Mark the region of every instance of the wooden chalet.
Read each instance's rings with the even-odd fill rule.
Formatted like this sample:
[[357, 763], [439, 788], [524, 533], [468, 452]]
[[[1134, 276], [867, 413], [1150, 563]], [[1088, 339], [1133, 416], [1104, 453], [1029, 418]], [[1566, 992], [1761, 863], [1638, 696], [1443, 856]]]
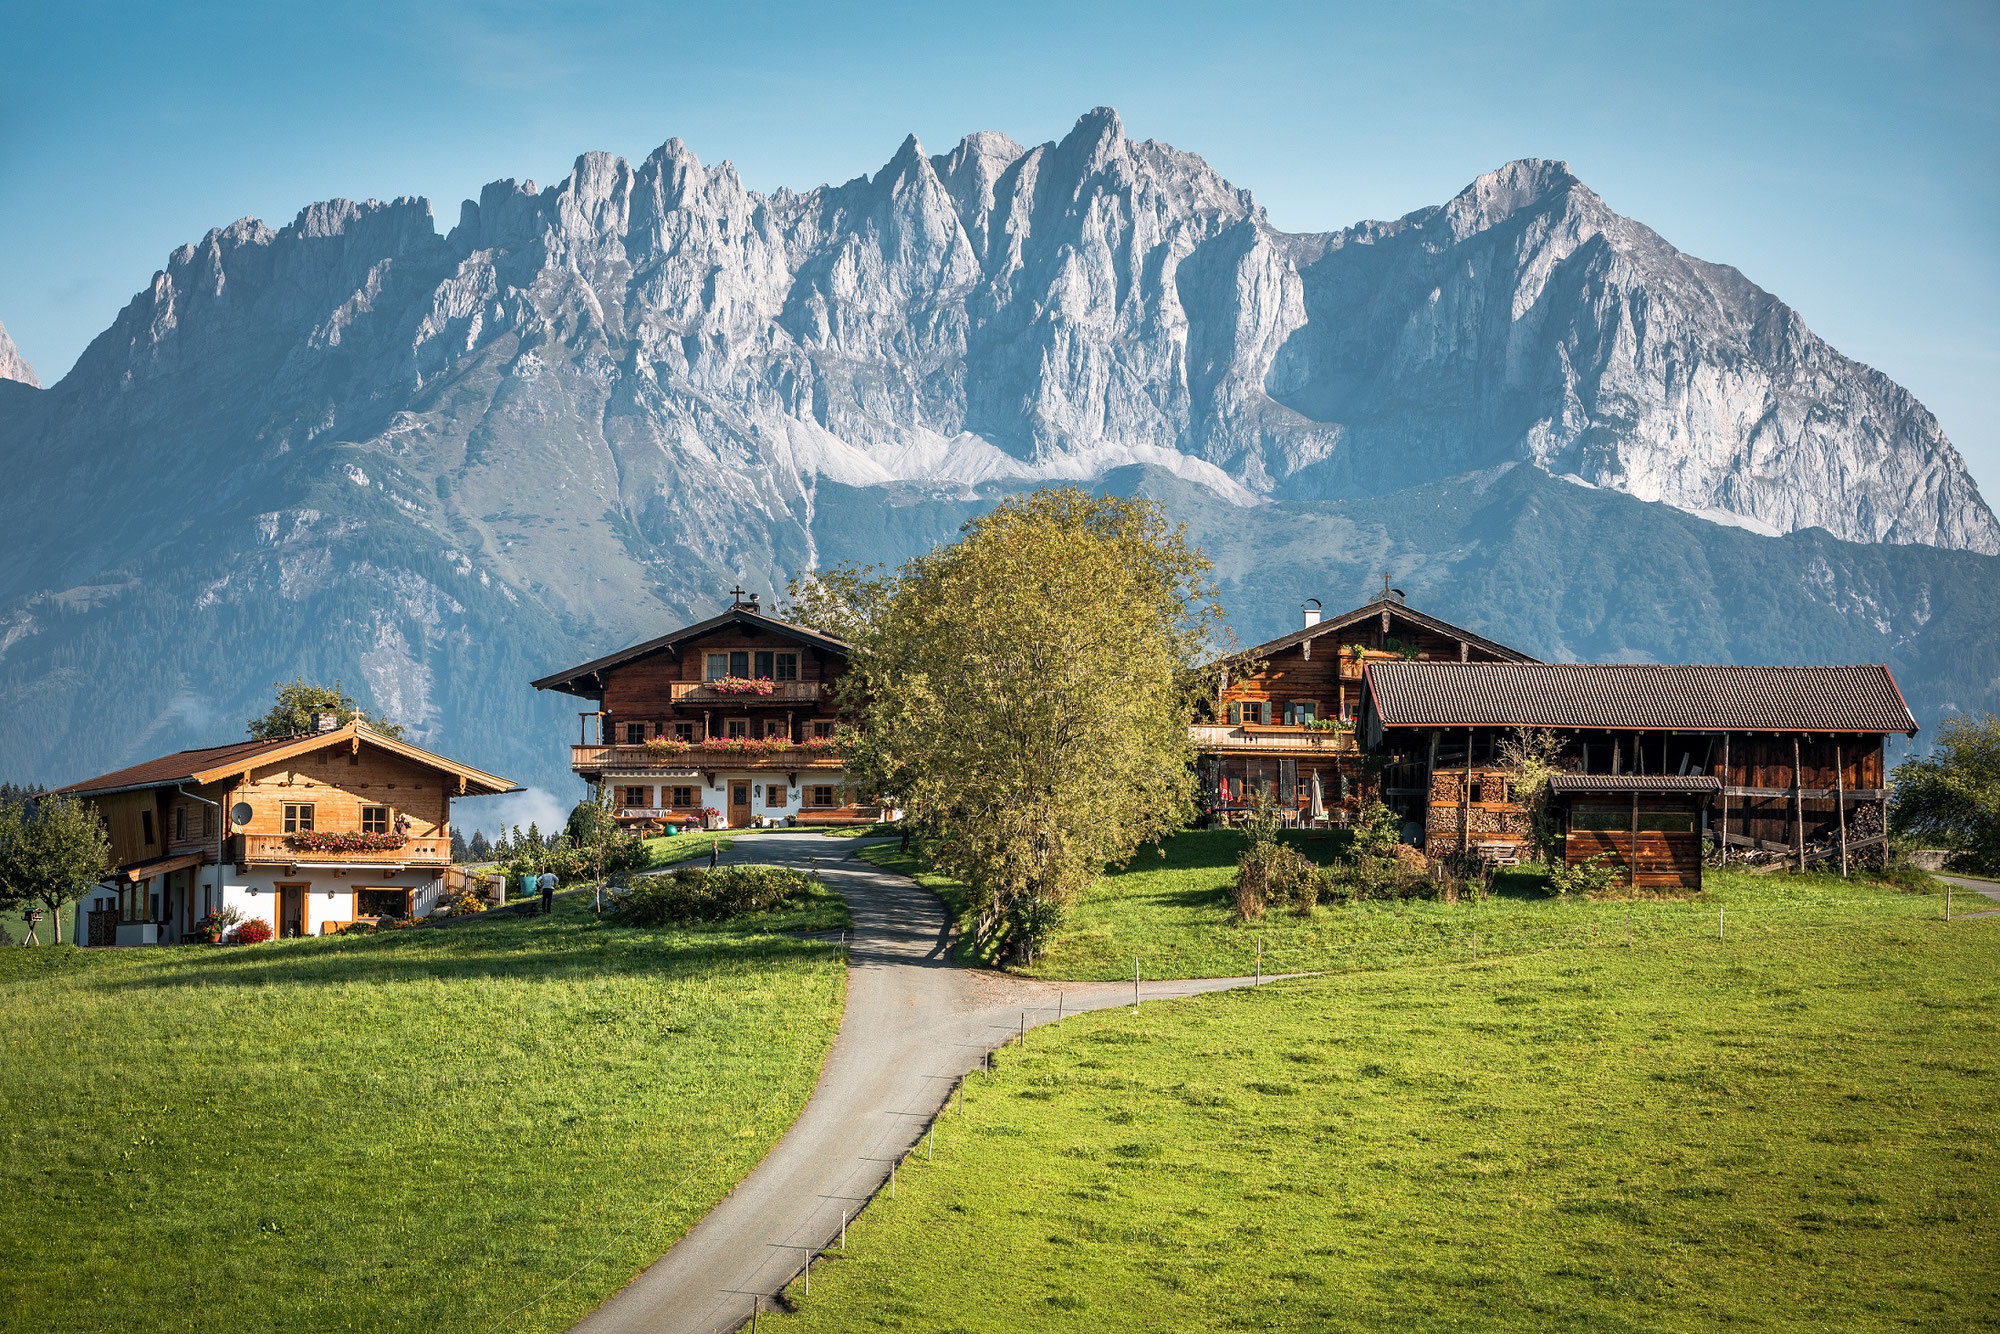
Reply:
[[423, 915], [437, 905], [450, 865], [450, 803], [454, 797], [516, 792], [513, 782], [439, 756], [356, 723], [339, 726], [329, 713], [314, 733], [284, 739], [244, 741], [170, 754], [59, 789], [96, 807], [108, 827], [115, 867], [107, 881], [79, 902], [76, 940], [87, 945], [190, 943], [199, 920], [226, 906], [263, 921], [280, 937], [323, 933], [359, 919]]
[[1204, 806], [1224, 820], [1254, 805], [1259, 792], [1265, 793], [1285, 811], [1310, 818], [1313, 781], [1318, 780], [1323, 811], [1330, 822], [1343, 823], [1372, 796], [1355, 727], [1365, 668], [1376, 662], [1430, 661], [1531, 663], [1528, 655], [1412, 608], [1386, 582], [1379, 597], [1334, 618], [1322, 618], [1317, 599], [1304, 605], [1302, 628], [1210, 665], [1219, 685], [1213, 714], [1193, 725]]
[[1786, 855], [1802, 868], [1812, 860], [1879, 859], [1885, 847], [1885, 737], [1892, 733], [1916, 734], [1915, 721], [1886, 666], [1737, 666], [1383, 661], [1369, 664], [1363, 676], [1360, 722], [1363, 745], [1381, 759], [1383, 798], [1404, 814], [1433, 858], [1466, 851], [1509, 861], [1528, 837], [1526, 815], [1512, 794], [1500, 747], [1515, 728], [1545, 729], [1559, 737], [1562, 775], [1551, 785], [1566, 832], [1566, 861], [1604, 854], [1637, 886], [1698, 886], [1705, 840], [1728, 852], [1757, 851]]
[[838, 744], [835, 686], [847, 669], [849, 646], [840, 640], [766, 614], [756, 596], [737, 589], [730, 607], [717, 616], [537, 680], [534, 688], [567, 693], [588, 701], [571, 754], [572, 770], [595, 787], [609, 787], [617, 820], [631, 827], [686, 825], [739, 828], [765, 823], [852, 824], [883, 819], [882, 807], [851, 779]]

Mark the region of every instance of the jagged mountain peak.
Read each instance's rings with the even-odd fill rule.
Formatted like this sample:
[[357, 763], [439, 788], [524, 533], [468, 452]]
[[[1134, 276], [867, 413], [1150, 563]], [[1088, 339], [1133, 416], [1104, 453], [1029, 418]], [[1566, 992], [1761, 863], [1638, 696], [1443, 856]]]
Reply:
[[[1367, 495], [1510, 460], [1779, 533], [1816, 524], [1844, 537], [2000, 550], [2000, 530], [1935, 421], [1902, 390], [1818, 341], [1795, 314], [1732, 269], [1694, 259], [1605, 205], [1560, 159], [1520, 158], [1480, 175], [1449, 200], [1398, 219], [1308, 238], [1277, 233], [1254, 201], [1195, 154], [1129, 135], [1115, 110], [1100, 106], [1036, 148], [983, 131], [932, 157], [912, 133], [877, 173], [840, 185], [762, 195], [672, 138], [635, 165], [611, 153], [583, 153], [555, 186], [496, 180], [440, 239], [423, 200], [315, 203], [277, 233], [248, 218], [187, 245], [78, 365], [98, 387], [169, 371], [210, 385], [264, 366], [241, 405], [247, 442], [281, 451], [304, 439], [368, 438], [398, 399], [485, 360], [512, 357], [510, 375], [546, 377], [548, 361], [520, 352], [552, 340], [592, 376], [545, 409], [608, 454], [641, 447], [779, 462], [786, 490], [809, 493], [811, 480], [962, 482], [1004, 475], [1091, 476], [1143, 457], [1234, 499]], [[585, 410], [604, 392], [626, 407]]]
[[41, 384], [31, 366], [19, 352], [4, 326], [0, 324], [0, 380], [12, 381], [39, 388]]

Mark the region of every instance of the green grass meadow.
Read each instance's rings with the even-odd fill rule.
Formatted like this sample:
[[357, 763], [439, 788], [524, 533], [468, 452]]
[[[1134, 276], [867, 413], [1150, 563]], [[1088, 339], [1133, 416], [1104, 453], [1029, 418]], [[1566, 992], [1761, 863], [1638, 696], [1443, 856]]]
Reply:
[[662, 1252], [750, 1169], [792, 1122], [809, 1094], [841, 1020], [845, 975], [835, 948], [771, 933], [844, 924], [846, 906], [830, 894], [791, 916], [684, 931], [615, 929], [595, 923], [587, 895], [561, 900], [554, 918], [506, 917], [363, 937], [308, 939], [235, 949], [0, 950], [0, 1329], [49, 1331], [146, 1329], [459, 1330], [566, 1328]]
[[[1922, 896], [1790, 885], [1761, 881], [1793, 903], [1739, 934], [1659, 929], [1500, 958], [1425, 961], [1079, 1016], [1006, 1049], [937, 1125], [936, 1161], [906, 1160], [896, 1199], [878, 1198], [790, 1298], [801, 1309], [772, 1327], [812, 1331], [1381, 1330], [1991, 1329], [2000, 1299], [2000, 918], [1945, 922], [1907, 909]], [[1755, 918], [1748, 883], [1719, 894]], [[1096, 920], [1120, 928], [1132, 921], [1126, 904]], [[1202, 958], [1199, 931], [1180, 957]]]
[[[1452, 904], [1420, 899], [1320, 906], [1308, 917], [1278, 908], [1254, 923], [1237, 921], [1227, 895], [1245, 838], [1232, 830], [1182, 832], [1161, 848], [1142, 848], [1126, 869], [1104, 876], [1030, 966], [1010, 969], [1023, 975], [1062, 980], [1131, 979], [1135, 955], [1145, 978], [1248, 976], [1256, 971], [1260, 944], [1264, 974], [1400, 967], [1471, 960], [1475, 946], [1482, 957], [1624, 941], [1628, 929], [1636, 942], [1714, 938], [1721, 913], [1723, 934], [1770, 929], [1842, 930], [1849, 924], [1942, 918], [1945, 887], [1937, 881], [1917, 893], [1835, 875], [1709, 871], [1701, 895], [1686, 898], [1560, 899], [1551, 897], [1538, 870], [1501, 871], [1489, 899]], [[918, 877], [967, 921], [962, 887], [924, 868], [919, 858], [886, 844], [861, 850], [864, 860]], [[1284, 840], [1322, 863], [1335, 861], [1345, 847], [1344, 835], [1287, 833]], [[1960, 890], [1956, 907], [1963, 911], [1972, 896]]]

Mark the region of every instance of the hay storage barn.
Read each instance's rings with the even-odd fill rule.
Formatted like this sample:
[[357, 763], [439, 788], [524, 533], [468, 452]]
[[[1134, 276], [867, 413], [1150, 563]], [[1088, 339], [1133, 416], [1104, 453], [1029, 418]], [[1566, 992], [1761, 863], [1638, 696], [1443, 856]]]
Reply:
[[1471, 851], [1505, 860], [1526, 835], [1522, 809], [1514, 800], [1500, 746], [1515, 728], [1547, 729], [1560, 739], [1560, 767], [1576, 775], [1716, 780], [1699, 806], [1700, 836], [1726, 850], [1784, 853], [1802, 867], [1814, 860], [1880, 856], [1884, 847], [1885, 739], [1889, 733], [1916, 734], [1917, 725], [1885, 665], [1753, 666], [1472, 662], [1378, 662], [1365, 669], [1360, 710], [1362, 745], [1382, 759], [1384, 798], [1422, 828], [1425, 850], [1435, 857]]

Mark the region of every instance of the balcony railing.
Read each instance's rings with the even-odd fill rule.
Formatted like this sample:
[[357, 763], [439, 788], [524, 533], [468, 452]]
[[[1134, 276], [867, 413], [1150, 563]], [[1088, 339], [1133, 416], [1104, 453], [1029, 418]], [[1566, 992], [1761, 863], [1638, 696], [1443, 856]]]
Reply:
[[1354, 752], [1358, 749], [1354, 729], [1314, 730], [1302, 726], [1256, 725], [1236, 727], [1221, 725], [1195, 725], [1190, 728], [1192, 740], [1198, 749], [1208, 751]]
[[262, 864], [360, 864], [385, 866], [418, 863], [429, 864], [449, 864], [451, 859], [449, 838], [444, 836], [410, 836], [396, 849], [337, 851], [293, 847], [288, 835], [238, 834], [231, 837], [231, 860], [239, 863]]
[[839, 750], [792, 745], [752, 753], [708, 748], [698, 744], [684, 751], [660, 751], [641, 745], [572, 745], [572, 771], [588, 775], [612, 771], [637, 775], [670, 771], [717, 770], [755, 770], [844, 769], [846, 760]]
[[718, 690], [711, 682], [684, 682], [670, 683], [670, 700], [676, 704], [713, 704], [718, 706], [744, 704], [762, 705], [815, 703], [830, 697], [824, 682], [772, 681], [770, 693], [745, 693]]

